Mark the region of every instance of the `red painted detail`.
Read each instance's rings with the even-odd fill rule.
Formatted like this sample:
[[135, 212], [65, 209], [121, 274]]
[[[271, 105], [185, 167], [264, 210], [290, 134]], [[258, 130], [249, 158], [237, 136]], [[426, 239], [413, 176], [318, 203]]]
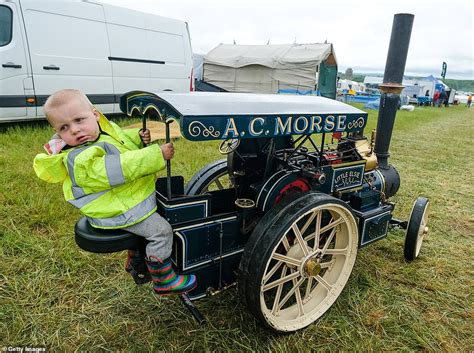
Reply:
[[342, 163], [342, 160], [340, 155], [336, 152], [324, 152], [323, 157], [327, 162], [329, 164], [338, 164]]
[[278, 195], [275, 200], [274, 204], [278, 204], [282, 199], [285, 195], [288, 192], [292, 189], [298, 189], [303, 192], [306, 192], [310, 190], [310, 186], [309, 185], [306, 181], [301, 179], [298, 179], [284, 186], [280, 191]]

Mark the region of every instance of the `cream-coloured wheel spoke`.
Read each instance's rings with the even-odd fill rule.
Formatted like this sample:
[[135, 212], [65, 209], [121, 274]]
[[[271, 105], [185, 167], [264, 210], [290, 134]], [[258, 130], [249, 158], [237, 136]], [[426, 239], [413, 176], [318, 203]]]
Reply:
[[274, 253], [272, 257], [273, 259], [285, 262], [287, 264], [295, 266], [299, 266], [301, 262], [300, 261], [300, 260], [289, 257], [288, 256], [277, 253]]
[[333, 228], [322, 250], [321, 251], [321, 256], [324, 256], [326, 252], [327, 251], [330, 244], [333, 239], [336, 232], [337, 228]]
[[286, 251], [288, 251], [290, 249], [290, 245], [286, 236], [285, 234], [282, 239], [282, 243]]
[[278, 305], [278, 310], [282, 308], [284, 305], [295, 292], [303, 282], [305, 278], [301, 278], [285, 296], [282, 300]]
[[334, 218], [331, 218], [331, 219], [327, 225], [321, 228], [319, 228], [319, 231], [317, 235], [315, 231], [315, 233], [308, 236], [305, 240], [308, 241], [316, 237], [317, 236], [319, 236], [325, 232], [343, 222], [345, 221], [343, 220], [341, 216], [337, 221], [334, 221]]
[[298, 308], [298, 316], [302, 316], [306, 313], [304, 311], [302, 297], [301, 299], [300, 285], [297, 286], [297, 283], [295, 279], [293, 279], [293, 284], [296, 288], [295, 293], [296, 300]]
[[[316, 238], [315, 242], [316, 244], [316, 240], [319, 244], [319, 237], [321, 234], [321, 222], [322, 212], [319, 212], [316, 220], [316, 224], [314, 229], [314, 233], [312, 233], [305, 238], [304, 239], [304, 240], [309, 241], [314, 238]], [[333, 219], [331, 216], [331, 220], [328, 222], [331, 223]], [[314, 249], [315, 250], [318, 248]]]
[[[282, 283], [278, 285], [277, 291], [275, 296], [274, 301], [272, 308], [272, 311], [271, 311], [273, 315], [277, 315], [279, 310], [278, 305], [278, 303], [280, 299], [283, 287], [283, 283]], [[288, 267], [285, 266], [282, 271], [282, 277], [286, 276], [286, 274]]]
[[273, 288], [281, 284], [283, 284], [291, 280], [300, 276], [299, 272], [295, 272], [280, 278], [270, 283], [263, 286], [262, 289], [263, 292]]
[[306, 289], [304, 299], [305, 301], [308, 298], [311, 292], [312, 287], [313, 277], [309, 277], [308, 280], [306, 287]]
[[309, 255], [309, 250], [308, 252], [307, 244], [304, 240], [300, 231], [296, 223], [295, 222], [292, 226], [292, 229], [295, 235], [297, 241], [302, 250], [305, 257]]
[[347, 255], [348, 247], [341, 249], [327, 249], [324, 253], [324, 255], [342, 255], [346, 256]]
[[324, 262], [320, 263], [321, 269], [329, 268], [330, 267], [335, 263], [335, 259], [330, 260], [332, 261]]
[[341, 217], [338, 218], [338, 219], [332, 222], [320, 229], [320, 234], [322, 234], [327, 231], [331, 229], [344, 222], [346, 221]]
[[318, 249], [320, 240], [321, 228], [321, 222], [322, 212], [318, 212], [318, 215], [316, 220], [315, 231], [315, 239], [313, 247], [313, 251], [315, 251]]
[[304, 225], [301, 229], [301, 234], [304, 234], [307, 229], [312, 222], [316, 216], [316, 215], [320, 213], [321, 212], [313, 212]]
[[318, 282], [326, 288], [328, 292], [332, 289], [332, 285], [330, 284], [320, 276], [318, 275], [314, 277]]
[[262, 280], [262, 284], [265, 284], [273, 275], [280, 267], [283, 263], [284, 262], [279, 261], [265, 276]]

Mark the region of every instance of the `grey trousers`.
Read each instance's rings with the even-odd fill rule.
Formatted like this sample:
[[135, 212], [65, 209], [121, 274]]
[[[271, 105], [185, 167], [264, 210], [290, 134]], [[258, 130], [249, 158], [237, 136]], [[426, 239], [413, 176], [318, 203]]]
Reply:
[[161, 261], [170, 257], [172, 249], [173, 235], [171, 226], [165, 219], [155, 212], [147, 218], [140, 222], [131, 226], [124, 228], [124, 230], [145, 238], [148, 242], [146, 249], [147, 258], [157, 262], [157, 258]]

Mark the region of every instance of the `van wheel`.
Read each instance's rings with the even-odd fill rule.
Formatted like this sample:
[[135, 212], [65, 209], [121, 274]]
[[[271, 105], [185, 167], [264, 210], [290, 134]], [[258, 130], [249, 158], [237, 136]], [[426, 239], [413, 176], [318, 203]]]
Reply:
[[358, 230], [356, 221], [347, 205], [340, 200], [324, 194], [308, 193], [282, 207], [277, 207], [268, 212], [251, 235], [242, 257], [238, 282], [239, 290], [243, 300], [258, 320], [271, 329], [278, 332], [291, 332], [305, 327], [317, 320], [330, 308], [342, 291], [349, 278], [356, 259], [358, 244]]

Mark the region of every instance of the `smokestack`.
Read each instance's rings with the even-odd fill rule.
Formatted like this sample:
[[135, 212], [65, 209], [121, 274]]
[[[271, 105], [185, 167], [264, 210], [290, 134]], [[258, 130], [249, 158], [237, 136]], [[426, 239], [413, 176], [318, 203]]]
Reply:
[[380, 105], [376, 132], [375, 151], [380, 169], [389, 169], [388, 158], [390, 155], [389, 148], [392, 132], [400, 98], [400, 94], [403, 88], [402, 83], [414, 17], [412, 14], [396, 14], [393, 21], [391, 37], [385, 69], [383, 83], [380, 87], [381, 92]]

